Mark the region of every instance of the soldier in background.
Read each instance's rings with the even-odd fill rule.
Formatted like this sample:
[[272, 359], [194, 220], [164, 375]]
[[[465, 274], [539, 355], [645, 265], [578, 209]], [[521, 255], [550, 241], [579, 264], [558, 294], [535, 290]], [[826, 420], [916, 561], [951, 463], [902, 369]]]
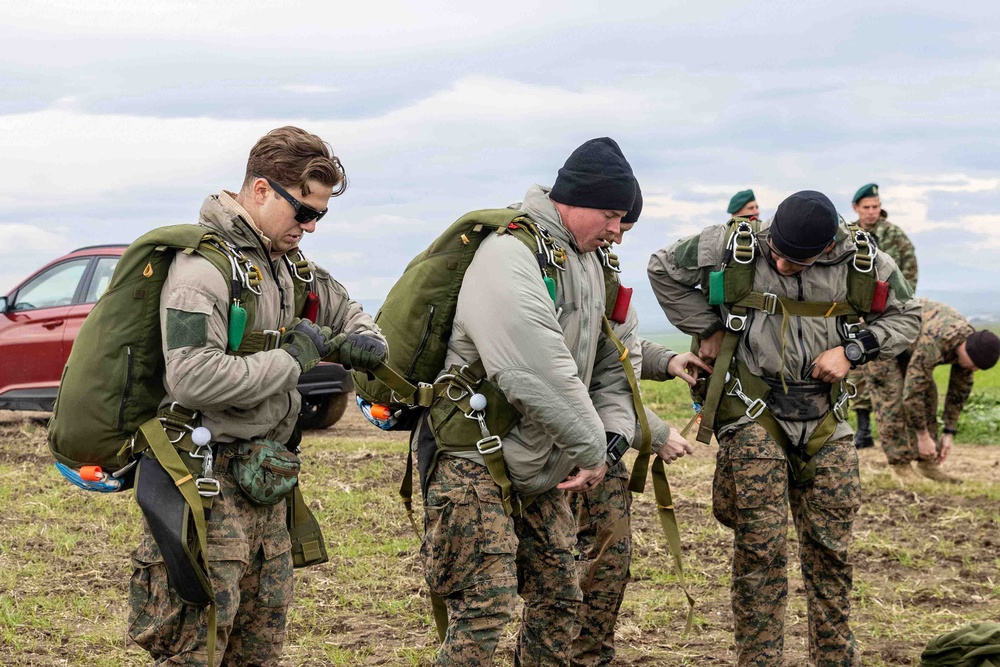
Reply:
[[752, 189], [748, 189], [736, 193], [731, 199], [727, 209], [728, 213], [733, 216], [750, 218], [758, 216], [759, 208]]
[[[917, 460], [917, 471], [925, 477], [942, 482], [956, 482], [961, 481], [945, 473], [939, 467], [947, 458], [952, 446], [960, 414], [971, 392], [974, 370], [993, 368], [1000, 354], [1000, 339], [990, 331], [975, 331], [970, 323], [954, 309], [944, 304], [924, 299], [917, 299], [923, 307], [923, 321], [920, 335], [909, 350], [885, 365], [883, 371], [869, 377], [880, 430], [880, 440], [894, 475], [905, 482], [916, 479], [911, 463]], [[938, 394], [933, 375], [935, 367], [944, 364], [952, 365], [943, 414], [943, 434], [939, 441], [937, 420]]]
[[[905, 279], [909, 282], [912, 289], [916, 293], [918, 274], [918, 266], [913, 244], [902, 229], [888, 220], [888, 214], [881, 206], [878, 185], [872, 182], [859, 188], [851, 201], [858, 218], [854, 223], [869, 233], [876, 242], [878, 248], [893, 258]], [[877, 360], [860, 369], [852, 371], [848, 379], [857, 386], [857, 396], [851, 401], [857, 416], [858, 426], [855, 436], [855, 446], [860, 449], [874, 446], [870, 423], [872, 404], [868, 389], [869, 377], [889, 372], [888, 365], [895, 364], [894, 360]]]

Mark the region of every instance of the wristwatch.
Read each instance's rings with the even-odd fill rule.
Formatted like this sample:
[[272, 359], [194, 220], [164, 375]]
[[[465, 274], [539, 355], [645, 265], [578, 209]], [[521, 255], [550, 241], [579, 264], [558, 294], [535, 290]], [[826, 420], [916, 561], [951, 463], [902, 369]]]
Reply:
[[862, 345], [855, 340], [850, 340], [845, 342], [843, 346], [845, 355], [850, 362], [852, 370], [861, 364], [865, 356], [865, 351]]
[[621, 434], [606, 432], [607, 442], [607, 458], [609, 465], [614, 465], [619, 461], [630, 446], [628, 440]]

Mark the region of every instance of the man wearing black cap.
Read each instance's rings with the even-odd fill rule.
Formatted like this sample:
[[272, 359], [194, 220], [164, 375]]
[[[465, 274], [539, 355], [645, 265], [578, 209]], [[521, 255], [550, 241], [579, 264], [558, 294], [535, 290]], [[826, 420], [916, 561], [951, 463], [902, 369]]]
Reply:
[[727, 211], [730, 215], [740, 217], [758, 217], [759, 209], [754, 193], [752, 189], [748, 189], [736, 193], [731, 199], [727, 208]]
[[[881, 206], [879, 187], [876, 183], [868, 183], [858, 189], [852, 199], [852, 206], [858, 217], [855, 223], [871, 235], [879, 248], [893, 259], [915, 293], [918, 279], [918, 266], [914, 246], [903, 229], [889, 221], [887, 212]], [[849, 379], [856, 384], [857, 393], [851, 402], [857, 416], [858, 427], [855, 437], [855, 445], [859, 448], [874, 446], [870, 425], [872, 404], [868, 389], [868, 385], [874, 376], [880, 376], [893, 371], [887, 366], [895, 364], [895, 360], [875, 362], [852, 372]]]
[[581, 593], [573, 551], [577, 529], [565, 492], [591, 491], [604, 479], [612, 446], [632, 440], [636, 418], [630, 387], [616, 345], [601, 330], [605, 303], [605, 272], [595, 251], [619, 234], [621, 219], [635, 202], [635, 178], [619, 146], [610, 138], [598, 138], [577, 147], [559, 172], [553, 187], [531, 186], [518, 208], [535, 226], [546, 231], [545, 243], [558, 263], [556, 280], [542, 273], [536, 251], [510, 233], [492, 234], [482, 242], [466, 272], [458, 300], [444, 368], [483, 368], [486, 377], [521, 414], [519, 422], [499, 441], [506, 475], [513, 486], [513, 517], [505, 513], [501, 489], [486, 466], [486, 449], [495, 449], [492, 442], [471, 451], [442, 451], [425, 488], [425, 531], [422, 547], [425, 577], [432, 591], [443, 599], [448, 611], [448, 628], [436, 659], [439, 665], [490, 665], [502, 631], [513, 615], [515, 596], [520, 593], [525, 605], [516, 651], [519, 665], [565, 664], [569, 661]]
[[697, 439], [706, 442], [714, 435], [720, 443], [713, 489], [713, 512], [720, 522], [734, 530], [732, 596], [738, 665], [782, 665], [784, 618], [787, 595], [787, 520], [789, 503], [800, 543], [799, 554], [807, 600], [811, 664], [859, 666], [860, 656], [849, 624], [852, 567], [847, 557], [853, 522], [860, 503], [859, 467], [845, 408], [850, 392], [844, 380], [849, 370], [879, 356], [892, 358], [914, 341], [920, 326], [919, 306], [891, 258], [874, 249], [865, 233], [851, 235], [828, 198], [817, 191], [802, 191], [785, 198], [769, 223], [739, 222], [709, 228], [652, 255], [649, 265], [650, 282], [668, 319], [681, 330], [700, 339], [699, 355], [714, 364]]
[[[880, 442], [894, 474], [903, 482], [915, 480], [912, 462], [917, 461], [916, 471], [925, 477], [941, 482], [960, 482], [939, 467], [948, 458], [957, 430], [959, 417], [972, 389], [974, 371], [992, 368], [1000, 355], [1000, 339], [990, 331], [976, 331], [960, 313], [950, 306], [925, 299], [915, 299], [922, 305], [923, 319], [920, 335], [911, 347], [870, 381], [879, 424]], [[940, 365], [951, 365], [950, 377], [943, 412], [943, 435], [938, 439], [938, 394], [933, 375], [934, 368]]]

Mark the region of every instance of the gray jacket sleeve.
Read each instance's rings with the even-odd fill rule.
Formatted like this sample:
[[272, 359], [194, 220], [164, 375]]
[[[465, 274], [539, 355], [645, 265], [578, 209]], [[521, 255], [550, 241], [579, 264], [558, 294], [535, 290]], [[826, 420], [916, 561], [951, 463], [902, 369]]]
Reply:
[[331, 277], [325, 269], [314, 265], [315, 277], [313, 288], [320, 300], [320, 306], [317, 325], [330, 327], [334, 334], [345, 333], [358, 333], [376, 335], [385, 342], [371, 315], [365, 312], [359, 303], [351, 299], [345, 287]]
[[875, 265], [876, 277], [889, 283], [889, 292], [884, 313], [866, 317], [867, 328], [875, 334], [880, 344], [879, 359], [888, 359], [896, 357], [910, 346], [920, 333], [922, 317], [922, 307], [919, 301], [913, 297], [912, 289], [890, 256], [879, 249], [876, 254]]
[[722, 252], [726, 230], [725, 226], [717, 225], [705, 229], [702, 233], [679, 241], [653, 254], [649, 260], [647, 272], [654, 293], [669, 321], [686, 334], [697, 335], [719, 322], [719, 317], [708, 303], [706, 297], [698, 286], [706, 280], [709, 272], [721, 264]]
[[528, 419], [539, 425], [557, 446], [565, 450], [572, 461], [582, 468], [595, 468], [606, 460], [606, 440], [603, 423], [577, 371], [577, 365], [568, 349], [551, 300], [531, 251], [519, 240], [510, 236], [490, 236], [480, 247], [463, 280], [454, 326], [462, 329], [475, 346], [490, 379], [497, 383], [509, 401]]
[[[163, 288], [160, 307], [161, 332], [166, 362], [165, 383], [171, 396], [186, 407], [197, 410], [220, 411], [230, 408], [251, 409], [273, 395], [289, 393], [295, 389], [300, 372], [298, 363], [282, 349], [276, 349], [242, 357], [227, 355], [225, 351], [228, 344], [228, 287], [221, 273], [209, 261], [195, 255], [178, 254], [171, 266]], [[181, 334], [167, 328], [184, 326]]]
[[[620, 434], [630, 441], [635, 430], [636, 416], [632, 391], [619, 356], [618, 348], [603, 332], [600, 337], [590, 388], [591, 399], [604, 425], [604, 431]], [[626, 348], [630, 352], [629, 344], [622, 341]]]
[[639, 337], [639, 342], [641, 349], [641, 379], [646, 380], [665, 381], [675, 377], [668, 372], [668, 363], [678, 354], [662, 345]]

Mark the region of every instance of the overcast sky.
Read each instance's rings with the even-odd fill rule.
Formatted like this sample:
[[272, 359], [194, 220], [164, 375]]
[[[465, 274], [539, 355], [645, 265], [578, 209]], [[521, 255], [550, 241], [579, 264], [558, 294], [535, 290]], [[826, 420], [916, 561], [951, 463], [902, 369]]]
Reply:
[[[347, 168], [351, 186], [302, 246], [308, 256], [331, 270], [358, 300], [377, 305], [409, 259], [463, 212], [517, 202], [532, 183], [550, 184], [570, 151], [589, 138], [607, 135], [619, 141], [644, 189], [644, 215], [621, 249], [626, 282], [639, 288], [641, 304], [652, 300], [644, 272], [650, 251], [726, 218], [725, 207], [733, 192], [752, 186], [767, 217], [784, 196], [801, 189], [821, 189], [853, 221], [850, 197], [865, 182], [879, 182], [883, 205], [915, 242], [920, 266], [920, 291], [995, 289], [1000, 277], [1000, 12], [989, 2], [836, 2], [816, 8], [801, 2], [550, 2], [543, 3], [395, 2], [333, 3], [81, 0], [22, 1], [5, 5], [0, 42], [0, 295], [44, 263], [82, 245], [129, 241], [155, 226], [195, 221], [204, 196], [240, 185], [249, 147], [277, 125], [296, 124], [329, 140]], [[640, 309], [646, 331], [664, 328], [660, 312]]]

